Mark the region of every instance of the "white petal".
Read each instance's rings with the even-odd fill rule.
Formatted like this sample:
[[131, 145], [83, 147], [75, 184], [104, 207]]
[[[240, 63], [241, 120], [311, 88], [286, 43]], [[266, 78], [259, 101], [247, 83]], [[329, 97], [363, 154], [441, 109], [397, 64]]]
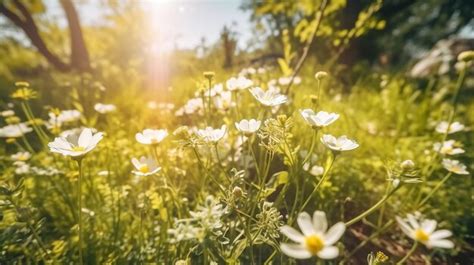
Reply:
[[132, 158], [131, 161], [135, 168], [138, 169], [139, 169], [141, 164], [140, 163], [137, 158]]
[[430, 236], [430, 240], [433, 240], [446, 238], [452, 236], [452, 232], [448, 230], [444, 229], [433, 232]]
[[441, 240], [432, 240], [428, 241], [426, 245], [431, 248], [431, 247], [446, 248], [452, 248], [454, 247], [454, 243], [453, 242], [448, 240], [443, 239]]
[[315, 234], [315, 230], [312, 224], [312, 222], [311, 218], [309, 214], [305, 212], [303, 212], [298, 215], [297, 222], [300, 228], [304, 235], [306, 235], [306, 236]]
[[344, 223], [342, 222], [338, 222], [329, 229], [325, 235], [324, 241], [325, 245], [331, 245], [338, 241], [342, 236], [345, 231], [346, 228]]
[[410, 237], [412, 237], [413, 231], [412, 227], [411, 227], [401, 218], [397, 216], [396, 219], [397, 223], [398, 222], [400, 229], [401, 227], [402, 232], [409, 236]]
[[427, 220], [423, 220], [421, 224], [421, 227], [425, 233], [426, 232], [428, 234], [434, 233], [432, 232], [435, 231], [437, 224], [438, 223], [434, 220], [433, 220], [425, 219]]
[[312, 255], [312, 254], [304, 248], [305, 247], [299, 244], [290, 244], [282, 243], [280, 247], [281, 251], [288, 256], [298, 259], [307, 259], [313, 256]]
[[415, 216], [411, 214], [407, 214], [407, 217], [408, 221], [413, 228], [416, 229], [420, 228], [420, 225]]
[[316, 232], [320, 232], [322, 233], [326, 232], [326, 231], [328, 227], [326, 215], [324, 212], [320, 211], [315, 211], [313, 215], [313, 226], [316, 231]]
[[280, 228], [280, 232], [290, 239], [295, 242], [300, 243], [304, 242], [304, 236], [299, 232], [295, 229], [289, 226], [285, 225]]
[[317, 256], [322, 259], [332, 259], [336, 258], [339, 254], [339, 250], [337, 247], [333, 246], [329, 246], [322, 249], [322, 250], [317, 253]]
[[83, 147], [87, 147], [89, 144], [92, 138], [92, 130], [88, 128], [85, 128], [81, 133], [78, 139], [78, 146]]

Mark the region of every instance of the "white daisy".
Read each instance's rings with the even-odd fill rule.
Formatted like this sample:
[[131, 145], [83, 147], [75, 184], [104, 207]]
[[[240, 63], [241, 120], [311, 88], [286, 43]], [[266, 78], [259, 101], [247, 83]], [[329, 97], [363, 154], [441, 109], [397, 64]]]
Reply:
[[56, 137], [52, 143], [51, 141], [48, 145], [51, 151], [52, 152], [59, 153], [65, 156], [81, 157], [93, 150], [102, 139], [104, 134], [100, 132], [93, 134], [92, 129], [88, 128], [84, 128], [80, 134], [76, 133], [72, 133], [64, 137]]
[[435, 247], [442, 248], [453, 248], [454, 246], [453, 242], [444, 238], [450, 237], [452, 235], [451, 231], [447, 230], [441, 230], [435, 231], [437, 224], [436, 220], [425, 219], [420, 221], [416, 216], [412, 214], [408, 214], [406, 219], [403, 219], [397, 216], [396, 219], [401, 229], [406, 235], [414, 240], [419, 242], [425, 245], [429, 248]]
[[457, 147], [456, 146], [460, 145], [454, 140], [447, 140], [449, 141], [445, 141], [442, 143], [434, 143], [433, 148], [436, 151], [442, 154], [447, 155], [452, 155], [461, 154], [465, 152], [466, 151], [461, 148]]
[[[450, 124], [450, 126], [448, 121], [441, 121], [436, 127], [436, 132], [444, 134], [446, 133], [449, 134], [455, 133], [461, 131], [465, 130], [465, 126], [457, 121]], [[449, 128], [448, 129], [448, 124], [449, 126]]]
[[157, 173], [162, 169], [158, 166], [155, 160], [151, 158], [141, 157], [140, 159], [134, 158], [133, 157], [131, 161], [136, 170], [133, 170], [132, 173], [138, 176], [148, 176], [153, 175]]
[[281, 233], [283, 234], [296, 243], [296, 244], [281, 243], [281, 251], [288, 256], [298, 259], [307, 259], [313, 256], [317, 256], [322, 259], [335, 259], [339, 254], [339, 249], [333, 245], [341, 238], [345, 230], [345, 225], [343, 222], [339, 222], [334, 225], [328, 230], [328, 225], [325, 213], [321, 211], [315, 211], [312, 220], [309, 214], [305, 212], [303, 212], [298, 215], [297, 222], [302, 232], [302, 234], [291, 227], [286, 225], [280, 228]]
[[161, 142], [168, 135], [168, 131], [165, 129], [146, 129], [136, 134], [135, 137], [138, 142], [142, 144], [151, 145], [157, 144]]
[[259, 129], [261, 125], [261, 121], [253, 119], [248, 120], [244, 119], [239, 122], [236, 122], [235, 125], [237, 129], [241, 132], [245, 134], [250, 134], [255, 132]]
[[231, 91], [237, 90], [241, 90], [249, 88], [253, 85], [253, 81], [244, 77], [245, 76], [240, 76], [237, 78], [233, 77], [228, 80], [227, 79], [226, 85], [227, 89]]
[[262, 104], [266, 106], [271, 106], [271, 107], [280, 105], [286, 102], [287, 102], [287, 97], [284, 95], [277, 93], [275, 90], [271, 89], [264, 91], [259, 87], [255, 87], [251, 89], [250, 90], [250, 91], [255, 98]]
[[348, 137], [344, 135], [337, 138], [333, 136], [328, 134], [324, 134], [321, 138], [321, 141], [324, 145], [332, 150], [337, 151], [347, 151], [355, 149], [360, 145], [356, 142], [347, 138]]
[[206, 142], [211, 143], [217, 143], [219, 140], [223, 138], [226, 132], [226, 125], [222, 125], [221, 128], [215, 129], [211, 127], [207, 127], [204, 129], [198, 129], [196, 133], [196, 134]]
[[17, 152], [17, 153], [10, 156], [12, 160], [17, 161], [26, 161], [30, 159], [31, 158], [31, 154], [28, 152]]
[[31, 132], [33, 129], [29, 127], [26, 123], [21, 123], [17, 124], [14, 124], [8, 125], [2, 128], [0, 128], [0, 137], [9, 138], [17, 138], [22, 136], [27, 133]]
[[300, 113], [306, 122], [310, 125], [318, 128], [325, 127], [331, 124], [339, 118], [339, 114], [333, 113], [329, 113], [324, 111], [320, 111], [317, 113], [310, 109], [303, 109], [305, 110], [300, 110]]
[[453, 173], [461, 175], [468, 175], [469, 173], [466, 168], [466, 166], [459, 161], [458, 160], [444, 159], [443, 158], [442, 163], [443, 167], [447, 170]]
[[104, 114], [116, 111], [116, 106], [112, 104], [106, 104], [98, 103], [94, 105], [94, 109], [98, 112], [102, 114]]

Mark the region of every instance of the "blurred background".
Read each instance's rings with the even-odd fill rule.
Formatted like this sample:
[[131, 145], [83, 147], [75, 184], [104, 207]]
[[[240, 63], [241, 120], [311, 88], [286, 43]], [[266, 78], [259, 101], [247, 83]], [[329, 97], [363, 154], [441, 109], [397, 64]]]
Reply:
[[288, 75], [305, 47], [310, 42], [306, 68], [313, 73], [320, 69], [328, 70], [348, 86], [363, 74], [372, 71], [403, 71], [416, 78], [425, 78], [440, 71], [444, 73], [451, 71], [457, 53], [474, 47], [474, 5], [468, 0], [432, 0], [422, 1], [400, 0], [381, 1], [361, 0], [352, 1], [334, 0], [328, 2], [322, 22], [315, 36], [311, 36], [315, 25], [315, 15], [321, 1], [307, 0], [278, 1], [273, 0], [90, 0], [0, 0], [0, 88], [3, 101], [13, 88], [12, 83], [19, 80], [36, 80], [35, 87], [54, 100], [53, 88], [73, 85], [78, 73], [85, 74], [97, 84], [108, 88], [110, 92], [137, 88], [139, 94], [150, 93], [159, 101], [170, 100], [170, 88], [186, 85], [175, 81], [182, 76], [193, 77], [207, 70], [231, 73], [246, 67], [269, 67]]

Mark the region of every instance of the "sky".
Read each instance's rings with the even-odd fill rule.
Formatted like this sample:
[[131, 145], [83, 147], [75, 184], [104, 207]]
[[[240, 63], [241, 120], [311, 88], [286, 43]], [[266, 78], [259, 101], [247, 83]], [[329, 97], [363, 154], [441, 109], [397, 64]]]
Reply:
[[[171, 49], [176, 46], [181, 49], [193, 48], [200, 44], [202, 37], [205, 37], [208, 45], [219, 39], [219, 35], [224, 25], [229, 26], [233, 24], [232, 29], [238, 33], [239, 41], [239, 46], [244, 45], [251, 36], [250, 14], [239, 9], [242, 0], [134, 0], [136, 4], [145, 8], [151, 15], [150, 23], [155, 25], [160, 37], [161, 46], [165, 49]], [[100, 1], [96, 0], [84, 1], [82, 5], [77, 5], [81, 21], [85, 25], [89, 25], [100, 24], [103, 20], [103, 12], [100, 8]], [[44, 0], [48, 8], [48, 12], [65, 25], [64, 14], [58, 0]]]

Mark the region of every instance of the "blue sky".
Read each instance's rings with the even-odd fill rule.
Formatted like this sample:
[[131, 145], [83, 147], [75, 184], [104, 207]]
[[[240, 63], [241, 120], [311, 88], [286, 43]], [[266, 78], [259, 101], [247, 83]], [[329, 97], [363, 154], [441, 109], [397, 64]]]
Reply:
[[[176, 44], [178, 48], [192, 48], [199, 44], [203, 35], [206, 39], [208, 44], [214, 43], [219, 37], [219, 33], [225, 25], [234, 25], [233, 29], [239, 33], [239, 45], [242, 46], [251, 36], [251, 28], [249, 20], [250, 15], [240, 10], [241, 0], [135, 0], [136, 4], [144, 7], [147, 11], [151, 12], [153, 19], [149, 22], [155, 24], [160, 36], [160, 41], [167, 49], [172, 48]], [[85, 25], [101, 23], [103, 14], [100, 7], [100, 1], [96, 0], [89, 0], [78, 6], [81, 20]], [[63, 12], [58, 0], [44, 0], [48, 8], [48, 12], [58, 19], [60, 22], [65, 24]]]

